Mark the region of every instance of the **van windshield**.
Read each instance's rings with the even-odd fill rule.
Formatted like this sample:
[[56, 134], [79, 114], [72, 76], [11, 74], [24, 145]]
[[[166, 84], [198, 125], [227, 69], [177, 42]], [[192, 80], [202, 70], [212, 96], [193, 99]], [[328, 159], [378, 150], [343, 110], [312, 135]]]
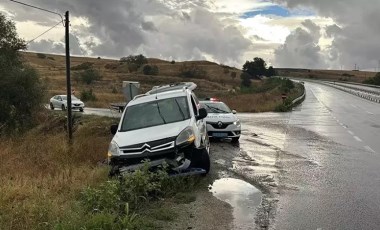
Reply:
[[129, 131], [139, 129], [172, 123], [173, 123], [190, 119], [190, 115], [188, 103], [186, 97], [178, 97], [176, 98], [171, 98], [144, 103], [127, 107], [123, 120], [121, 128], [121, 132]]

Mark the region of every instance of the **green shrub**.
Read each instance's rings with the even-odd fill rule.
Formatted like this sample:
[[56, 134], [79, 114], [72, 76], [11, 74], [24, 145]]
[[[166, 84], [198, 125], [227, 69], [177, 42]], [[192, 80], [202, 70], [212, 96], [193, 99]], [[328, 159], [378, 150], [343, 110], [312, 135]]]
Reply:
[[38, 58], [42, 59], [46, 59], [48, 57], [44, 54], [42, 53], [38, 53], [36, 54]]
[[158, 75], [159, 71], [158, 67], [155, 65], [146, 65], [143, 67], [143, 71], [144, 75]]
[[93, 68], [93, 64], [95, 63], [89, 62], [86, 62], [82, 63], [76, 66], [71, 67], [71, 70], [77, 71], [84, 70], [88, 70]]
[[190, 78], [203, 78], [207, 76], [207, 72], [202, 68], [194, 64], [190, 65], [187, 65], [185, 64], [181, 67], [179, 76], [181, 77]]
[[94, 94], [92, 89], [87, 90], [89, 91], [85, 90], [81, 91], [81, 95], [80, 97], [83, 102], [92, 101], [96, 101], [97, 99], [95, 94]]
[[285, 102], [275, 107], [275, 112], [287, 112], [291, 110], [292, 106], [291, 107], [292, 103], [292, 100], [289, 98], [288, 98], [284, 101]]
[[380, 87], [380, 73], [377, 73], [375, 76], [375, 77], [367, 79], [368, 80], [363, 81], [364, 84], [366, 84], [379, 85]]
[[112, 88], [112, 92], [113, 94], [117, 94], [118, 92], [118, 91], [114, 85]]
[[122, 57], [120, 60], [121, 63], [133, 64], [137, 66], [137, 70], [138, 69], [142, 66], [148, 63], [148, 59], [143, 55], [142, 54], [138, 55], [130, 55], [127, 57]]
[[171, 64], [175, 64], [176, 63], [174, 59], [173, 61], [172, 59]]
[[281, 83], [280, 90], [284, 93], [288, 93], [293, 89], [295, 88], [294, 82], [289, 79], [281, 79]]
[[15, 134], [31, 128], [33, 126], [35, 116], [41, 108], [44, 92], [44, 87], [36, 70], [35, 70], [25, 65], [23, 68], [15, 68], [5, 71], [0, 71], [0, 132], [11, 133]]
[[242, 79], [241, 83], [242, 87], [246, 87], [247, 88], [251, 87], [251, 77], [248, 73], [244, 72], [243, 72], [240, 77], [241, 77], [241, 81]]
[[137, 72], [139, 70], [140, 66], [138, 64], [130, 63], [128, 64], [127, 65], [128, 70], [131, 74], [133, 72]]
[[102, 77], [99, 72], [98, 70], [92, 68], [79, 72], [75, 72], [73, 78], [78, 84], [80, 81], [89, 85], [90, 83], [91, 85], [94, 81], [98, 81], [102, 79]]

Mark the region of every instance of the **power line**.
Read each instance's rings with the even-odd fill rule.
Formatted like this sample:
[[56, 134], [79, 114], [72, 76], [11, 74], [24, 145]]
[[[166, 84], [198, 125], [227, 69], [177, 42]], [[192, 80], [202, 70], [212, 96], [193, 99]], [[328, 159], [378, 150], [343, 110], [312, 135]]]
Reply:
[[41, 34], [31, 40], [27, 42], [27, 45], [39, 38], [47, 33], [56, 27], [64, 21], [61, 21], [59, 22], [52, 27], [47, 30]]
[[55, 14], [59, 16], [60, 16], [62, 24], [64, 20], [63, 19], [62, 15], [56, 12], [42, 8], [28, 4], [14, 0], [9, 0], [12, 2], [13, 2], [26, 6], [41, 10], [47, 12]]

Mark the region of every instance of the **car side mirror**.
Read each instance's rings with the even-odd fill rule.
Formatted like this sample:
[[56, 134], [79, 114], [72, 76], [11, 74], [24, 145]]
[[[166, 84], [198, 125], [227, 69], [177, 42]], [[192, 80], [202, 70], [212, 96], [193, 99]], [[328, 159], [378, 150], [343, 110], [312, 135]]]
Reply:
[[117, 133], [118, 125], [111, 125], [110, 130], [112, 135], [115, 135]]
[[200, 108], [199, 111], [199, 115], [197, 116], [197, 120], [201, 120], [207, 117], [208, 114], [206, 109], [204, 108]]
[[232, 113], [235, 114], [238, 112], [236, 110], [232, 110]]

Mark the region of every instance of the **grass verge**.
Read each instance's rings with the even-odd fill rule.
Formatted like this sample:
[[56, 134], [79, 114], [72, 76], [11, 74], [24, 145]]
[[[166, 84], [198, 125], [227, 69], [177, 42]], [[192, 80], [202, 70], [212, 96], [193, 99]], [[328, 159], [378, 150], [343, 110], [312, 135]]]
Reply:
[[[239, 112], [270, 112], [275, 111], [280, 112], [282, 107], [286, 108], [286, 112], [290, 107], [287, 105], [304, 93], [302, 84], [296, 84], [291, 81], [287, 79], [279, 78], [270, 78], [260, 81], [253, 81], [251, 87], [247, 88], [243, 88], [235, 93], [223, 94], [218, 95], [220, 99], [228, 104], [230, 108], [238, 111]], [[283, 93], [287, 95], [287, 100], [283, 103], [282, 97]]]
[[[107, 175], [109, 169], [103, 163], [109, 142], [112, 137], [109, 133], [109, 126], [115, 122], [112, 118], [90, 117], [76, 117], [75, 124], [74, 142], [71, 146], [66, 143], [65, 122], [65, 116], [58, 114], [43, 114], [39, 117], [41, 124], [20, 137], [0, 138], [0, 229], [155, 229], [160, 228], [160, 221], [171, 221], [177, 217], [173, 212], [155, 205], [163, 199], [175, 199], [177, 193], [186, 194], [196, 189], [199, 183], [200, 178], [170, 178], [164, 170], [152, 174], [146, 169], [142, 169], [121, 179], [110, 180]], [[194, 198], [188, 199], [186, 195], [177, 202], [191, 202]]]

